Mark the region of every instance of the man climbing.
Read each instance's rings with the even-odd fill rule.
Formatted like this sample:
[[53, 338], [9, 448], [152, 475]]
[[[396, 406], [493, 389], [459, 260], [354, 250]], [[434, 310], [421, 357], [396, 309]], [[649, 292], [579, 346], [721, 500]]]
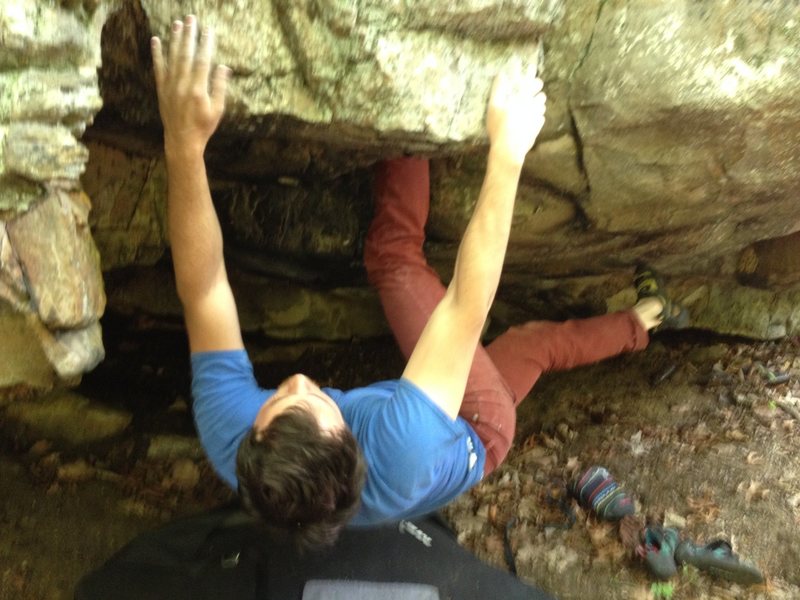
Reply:
[[222, 238], [207, 181], [202, 152], [223, 115], [228, 69], [219, 66], [211, 73], [213, 33], [204, 28], [197, 45], [197, 20], [192, 15], [172, 25], [168, 62], [156, 37], [151, 41], [167, 163], [169, 231], [178, 293], [184, 308], [192, 361], [194, 412], [200, 438], [215, 469], [270, 530], [288, 532], [301, 547], [331, 544], [344, 524], [369, 525], [431, 512], [473, 486], [502, 462], [513, 440], [516, 407], [543, 372], [585, 364], [647, 345], [647, 330], [658, 325], [669, 306], [657, 287], [643, 296], [633, 310], [567, 323], [530, 323], [510, 330], [484, 349], [479, 339], [499, 282], [522, 164], [544, 123], [545, 98], [541, 80], [521, 69], [497, 76], [488, 104], [486, 126], [490, 144], [484, 183], [459, 249], [452, 280], [445, 289], [421, 252], [428, 209], [428, 166], [425, 160], [411, 158], [385, 162], [377, 168], [375, 216], [366, 242], [365, 263], [371, 283], [377, 288], [389, 323], [408, 362], [400, 378], [348, 391], [320, 387], [301, 374], [288, 378], [275, 389], [259, 388], [243, 344], [236, 307], [223, 262]]

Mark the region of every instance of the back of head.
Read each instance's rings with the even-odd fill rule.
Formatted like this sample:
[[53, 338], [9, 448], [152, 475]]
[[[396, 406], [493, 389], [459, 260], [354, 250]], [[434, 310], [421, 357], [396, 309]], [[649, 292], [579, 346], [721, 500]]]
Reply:
[[258, 516], [273, 536], [289, 536], [300, 551], [330, 545], [336, 540], [341, 529], [357, 511], [365, 476], [365, 461], [354, 437], [347, 427], [334, 434], [322, 433], [314, 416], [299, 407], [293, 407], [276, 416], [265, 429], [258, 434], [253, 430], [245, 438], [239, 448], [237, 458], [237, 475], [240, 495], [245, 508]]

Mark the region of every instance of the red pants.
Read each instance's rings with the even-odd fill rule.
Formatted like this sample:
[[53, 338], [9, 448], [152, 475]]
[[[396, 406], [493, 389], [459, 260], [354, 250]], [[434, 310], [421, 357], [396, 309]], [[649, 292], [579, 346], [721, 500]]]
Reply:
[[[630, 310], [591, 318], [561, 322], [530, 322], [510, 329], [484, 348], [479, 344], [476, 349], [460, 413], [471, 425], [483, 442], [486, 450], [485, 475], [494, 470], [505, 458], [513, 442], [516, 420], [516, 406], [529, 392], [542, 373], [585, 365], [625, 352], [645, 348], [649, 340], [647, 332]], [[404, 357], [409, 358], [429, 317], [446, 291], [435, 271], [429, 267], [423, 252], [424, 230], [429, 208], [429, 173], [427, 159], [408, 158], [384, 162], [376, 170], [375, 215], [367, 236], [364, 259], [370, 282], [378, 291], [388, 321]]]

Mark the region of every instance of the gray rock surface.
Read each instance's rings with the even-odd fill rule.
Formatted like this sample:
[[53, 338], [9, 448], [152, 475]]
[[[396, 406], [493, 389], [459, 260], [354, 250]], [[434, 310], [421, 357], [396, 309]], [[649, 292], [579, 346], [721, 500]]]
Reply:
[[166, 172], [163, 158], [158, 154], [144, 155], [128, 154], [121, 150], [98, 142], [87, 143], [89, 151], [89, 160], [82, 180], [86, 194], [92, 199], [92, 210], [89, 216], [95, 242], [99, 248], [103, 271], [134, 264], [145, 265], [154, 264], [164, 256], [167, 244], [165, 191], [166, 187]]
[[582, 157], [592, 194], [582, 205], [591, 224], [612, 234], [632, 232], [656, 238], [667, 257], [662, 261], [677, 271], [690, 271], [700, 260], [685, 261], [686, 253], [722, 261], [755, 240], [787, 234], [798, 226], [794, 195], [800, 176], [797, 167], [800, 132], [800, 105], [797, 100], [800, 29], [791, 22], [798, 17], [798, 7], [792, 3], [732, 5], [724, 2], [678, 4], [641, 4], [629, 10], [616, 10], [606, 4], [600, 12], [588, 52], [573, 77], [570, 104], [583, 152]]
[[[346, 342], [354, 338], [365, 338], [387, 335], [389, 331], [375, 292], [364, 287], [315, 288], [284, 280], [255, 275], [233, 269], [228, 275], [237, 301], [240, 324], [243, 331], [249, 333], [261, 333], [273, 339], [286, 340], [301, 339]], [[108, 300], [120, 314], [132, 316], [143, 314], [170, 321], [181, 321], [182, 310], [175, 290], [172, 273], [162, 268], [131, 270], [124, 279], [118, 281]]]
[[[427, 145], [482, 138], [485, 103], [493, 74], [512, 56], [526, 56], [536, 61], [537, 39], [563, 14], [563, 2], [555, 0], [540, 1], [396, 2], [296, 1], [199, 3], [147, 1], [128, 4], [125, 10], [110, 21], [115, 40], [128, 39], [140, 48], [148, 42], [140, 27], [167, 38], [171, 21], [193, 11], [200, 15], [203, 23], [215, 26], [218, 36], [217, 60], [233, 68], [228, 125], [222, 129], [248, 133], [251, 138], [263, 137], [274, 115], [293, 118], [318, 127], [308, 128], [306, 137], [322, 136], [355, 147], [366, 142], [379, 143], [382, 136], [391, 135], [395, 145], [403, 139]], [[157, 114], [153, 111], [152, 83], [141, 59], [148, 51], [131, 53], [129, 45], [105, 44], [107, 62], [103, 69], [109, 93], [103, 97], [129, 123], [157, 125]]]

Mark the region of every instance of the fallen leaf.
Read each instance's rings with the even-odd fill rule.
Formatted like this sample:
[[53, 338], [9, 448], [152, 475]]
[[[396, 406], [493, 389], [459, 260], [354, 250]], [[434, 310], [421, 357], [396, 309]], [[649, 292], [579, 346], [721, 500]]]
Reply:
[[542, 441], [545, 447], [552, 449], [558, 449], [563, 445], [561, 441], [553, 437], [543, 434], [542, 437]]
[[588, 532], [591, 543], [596, 548], [604, 546], [612, 539], [611, 536], [612, 527], [610, 524], [603, 522], [599, 522], [595, 525], [588, 528]]
[[486, 549], [495, 560], [500, 560], [504, 555], [505, 546], [502, 537], [496, 534], [493, 534], [486, 537], [484, 544]]
[[622, 544], [618, 542], [612, 541], [599, 549], [598, 548], [593, 562], [600, 564], [611, 564], [619, 562], [624, 558], [626, 551]]
[[687, 500], [691, 513], [687, 518], [687, 521], [709, 523], [715, 521], [718, 515], [721, 510], [715, 501], [707, 491], [704, 496], [697, 498], [688, 496]]
[[743, 442], [748, 440], [748, 436], [740, 430], [736, 429], [731, 431], [726, 432], [726, 438], [735, 441]]
[[644, 527], [644, 523], [641, 518], [634, 515], [627, 515], [620, 520], [619, 525], [619, 537], [622, 544], [629, 554], [633, 555], [640, 542], [641, 533]]
[[[760, 483], [752, 480], [745, 490], [745, 498], [748, 503], [764, 499], [768, 496], [770, 490], [766, 488]], [[737, 487], [741, 491], [744, 487], [744, 482]]]
[[750, 451], [747, 456], [746, 459], [747, 464], [754, 465], [759, 465], [763, 463], [763, 459], [758, 453], [754, 451]]
[[578, 471], [580, 467], [580, 462], [577, 456], [572, 456], [568, 458], [566, 465], [566, 471], [570, 473], [574, 473]]

